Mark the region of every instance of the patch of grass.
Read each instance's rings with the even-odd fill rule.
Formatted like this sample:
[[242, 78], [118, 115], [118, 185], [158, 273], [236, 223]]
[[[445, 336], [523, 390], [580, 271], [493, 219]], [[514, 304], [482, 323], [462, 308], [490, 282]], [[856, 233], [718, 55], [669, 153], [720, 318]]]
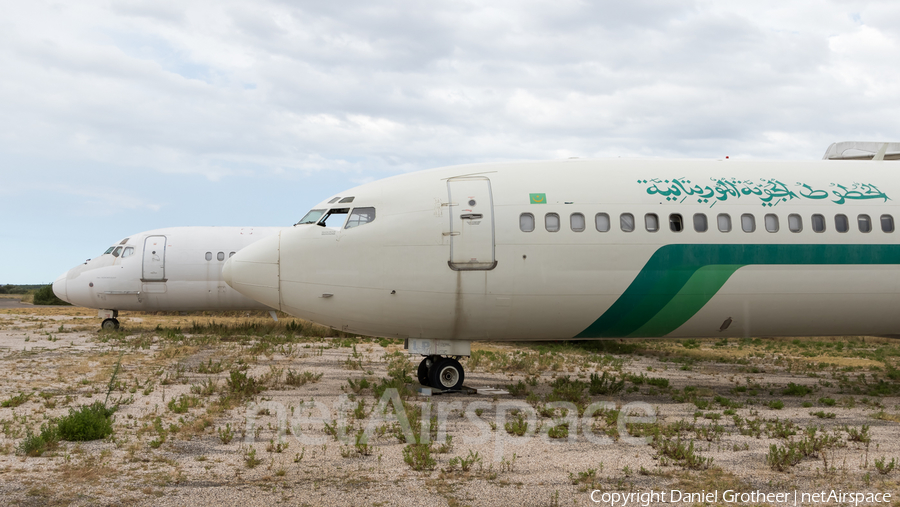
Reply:
[[[295, 372], [289, 368], [285, 380], [285, 384], [297, 387], [303, 386], [308, 383], [317, 383], [322, 377], [324, 373], [314, 373], [307, 371]], [[367, 382], [364, 378], [362, 381]]]
[[772, 400], [766, 405], [770, 408], [776, 410], [780, 410], [784, 408], [784, 402], [780, 400]]
[[822, 419], [834, 419], [836, 416], [836, 414], [831, 412], [826, 412], [819, 410], [821, 411], [814, 412], [810, 412], [810, 415], [812, 415]]
[[796, 384], [792, 382], [782, 390], [782, 395], [789, 396], [805, 396], [812, 392], [812, 389], [806, 386]]
[[0, 403], [0, 407], [7, 408], [14, 408], [19, 406], [27, 402], [31, 398], [32, 394], [19, 393], [18, 395], [13, 396], [6, 400]]
[[821, 397], [823, 398], [819, 398], [818, 402], [823, 405], [831, 407], [836, 405], [836, 400], [832, 398], [826, 397]]
[[58, 429], [52, 421], [42, 425], [40, 433], [34, 434], [29, 430], [26, 436], [16, 449], [21, 454], [32, 457], [40, 456], [44, 453], [55, 449], [58, 445], [60, 439], [60, 435]]
[[250, 448], [243, 457], [245, 464], [247, 468], [254, 468], [259, 465], [262, 461], [262, 459], [257, 457], [255, 448], [251, 445]]
[[187, 413], [189, 409], [200, 405], [200, 400], [196, 397], [183, 394], [178, 397], [171, 399], [167, 405], [170, 411], [177, 414], [182, 414]]

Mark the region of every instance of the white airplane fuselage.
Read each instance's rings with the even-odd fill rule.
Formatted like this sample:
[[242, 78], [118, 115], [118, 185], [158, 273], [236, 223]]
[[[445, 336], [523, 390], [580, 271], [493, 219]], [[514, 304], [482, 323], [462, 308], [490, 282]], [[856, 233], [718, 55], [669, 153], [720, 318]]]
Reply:
[[225, 264], [225, 280], [241, 293], [269, 307], [334, 328], [366, 335], [426, 340], [470, 341], [554, 340], [640, 337], [712, 337], [900, 334], [900, 237], [894, 221], [900, 218], [900, 183], [894, 163], [865, 161], [764, 162], [752, 161], [628, 160], [619, 159], [483, 164], [443, 168], [393, 177], [347, 190], [313, 208], [343, 219], [326, 225], [298, 224], [246, 247]]
[[246, 297], [227, 286], [221, 277], [222, 267], [229, 256], [257, 240], [276, 234], [281, 229], [272, 227], [176, 227], [148, 231], [133, 235], [112, 245], [103, 255], [87, 261], [63, 274], [53, 284], [54, 293], [61, 299], [78, 306], [115, 311], [124, 310], [147, 311], [252, 310], [272, 310], [268, 306]]

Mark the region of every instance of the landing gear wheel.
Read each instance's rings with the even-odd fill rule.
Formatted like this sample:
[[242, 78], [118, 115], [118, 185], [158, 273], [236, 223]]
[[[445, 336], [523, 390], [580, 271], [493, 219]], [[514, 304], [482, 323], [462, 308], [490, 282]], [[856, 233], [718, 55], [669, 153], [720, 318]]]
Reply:
[[425, 357], [421, 362], [418, 367], [417, 372], [417, 377], [420, 384], [427, 387], [430, 385], [429, 380], [428, 369], [429, 371], [428, 364], [429, 358]]
[[464, 379], [464, 371], [461, 365], [457, 360], [450, 358], [443, 358], [438, 360], [429, 370], [429, 379], [431, 387], [439, 389], [443, 391], [457, 391], [461, 389]]
[[101, 330], [113, 331], [119, 329], [119, 321], [114, 318], [106, 318], [101, 324]]

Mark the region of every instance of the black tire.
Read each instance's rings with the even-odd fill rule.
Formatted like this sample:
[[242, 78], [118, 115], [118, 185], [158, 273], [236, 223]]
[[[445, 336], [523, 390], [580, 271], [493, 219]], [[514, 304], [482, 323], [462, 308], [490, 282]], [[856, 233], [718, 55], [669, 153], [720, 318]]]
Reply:
[[101, 324], [101, 329], [109, 331], [117, 330], [119, 327], [119, 323], [117, 319], [113, 318], [109, 318], [104, 320]]
[[429, 380], [428, 367], [427, 363], [428, 359], [426, 356], [420, 363], [417, 370], [417, 377], [420, 384], [427, 387], [430, 385]]
[[457, 360], [450, 358], [443, 358], [436, 362], [429, 371], [429, 378], [431, 387], [444, 391], [457, 391], [461, 389], [464, 381], [464, 371], [461, 365]]

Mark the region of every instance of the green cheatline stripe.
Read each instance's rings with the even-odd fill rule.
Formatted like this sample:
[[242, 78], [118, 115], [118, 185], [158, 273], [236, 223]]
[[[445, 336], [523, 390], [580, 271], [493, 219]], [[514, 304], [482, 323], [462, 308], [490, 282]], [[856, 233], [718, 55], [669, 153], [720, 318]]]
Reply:
[[686, 322], [712, 298], [736, 270], [745, 265], [875, 265], [900, 264], [900, 245], [721, 245], [679, 244], [663, 246], [656, 251], [631, 284], [612, 306], [592, 324], [574, 338], [633, 337], [657, 337], [670, 333]]

